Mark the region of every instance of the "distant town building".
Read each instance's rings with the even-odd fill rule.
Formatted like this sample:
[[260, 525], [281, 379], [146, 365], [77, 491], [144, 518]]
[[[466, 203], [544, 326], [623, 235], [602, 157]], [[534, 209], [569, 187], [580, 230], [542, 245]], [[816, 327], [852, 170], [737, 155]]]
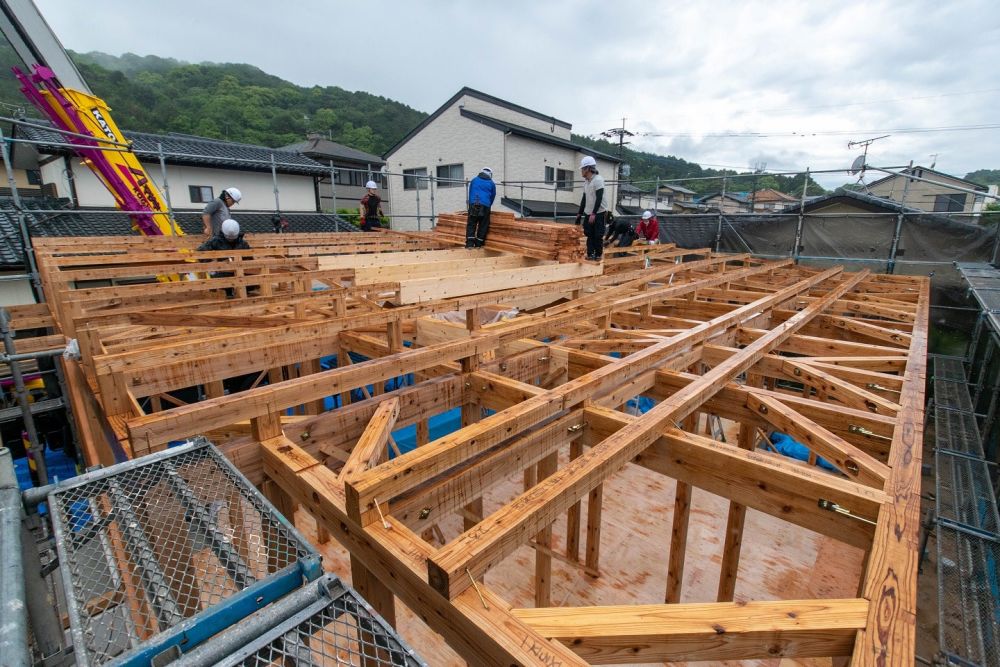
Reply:
[[768, 188], [753, 192], [748, 197], [752, 204], [753, 212], [758, 213], [779, 212], [791, 205], [799, 204], [799, 198], [776, 190]]
[[716, 193], [708, 194], [700, 198], [697, 203], [702, 205], [707, 211], [714, 212], [721, 212], [725, 214], [750, 213], [750, 201], [745, 195], [734, 193]]
[[[364, 152], [330, 140], [318, 134], [310, 134], [305, 141], [282, 147], [283, 150], [299, 153], [327, 167], [327, 174], [318, 178], [320, 208], [324, 211], [334, 212], [341, 208], [357, 209], [358, 201], [366, 194], [365, 183], [371, 179], [380, 185], [383, 212], [389, 215], [391, 211], [386, 178], [382, 176], [381, 172], [385, 162], [380, 156]], [[333, 185], [331, 188], [331, 171], [333, 178]]]
[[[985, 200], [982, 196], [958, 190], [958, 188], [986, 193], [988, 189], [976, 183], [922, 166], [916, 166], [902, 170], [901, 174], [890, 175], [868, 184], [867, 189], [872, 195], [902, 203], [906, 206], [929, 212], [954, 213], [978, 213], [982, 211]], [[930, 183], [907, 177], [909, 175], [931, 180], [936, 182]]]

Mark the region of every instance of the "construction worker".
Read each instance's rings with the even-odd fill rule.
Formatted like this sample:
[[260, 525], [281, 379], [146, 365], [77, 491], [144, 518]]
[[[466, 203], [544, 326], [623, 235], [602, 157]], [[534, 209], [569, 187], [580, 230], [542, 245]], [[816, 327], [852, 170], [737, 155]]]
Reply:
[[246, 249], [250, 249], [250, 245], [244, 240], [244, 236], [237, 221], [232, 219], [226, 219], [220, 226], [219, 233], [215, 234], [196, 249], [199, 251], [216, 251]]
[[642, 215], [641, 219], [636, 229], [637, 236], [640, 240], [644, 240], [647, 244], [652, 245], [658, 244], [659, 240], [659, 228], [658, 221], [651, 211], [647, 210]]
[[[215, 234], [197, 248], [198, 251], [221, 251], [250, 249], [250, 245], [244, 240], [244, 236], [240, 229], [238, 222], [232, 219], [227, 219], [220, 226], [219, 233]], [[235, 276], [233, 272], [224, 271], [222, 272], [212, 272], [208, 275], [212, 278], [229, 278]], [[226, 286], [225, 291], [227, 298], [233, 299], [236, 295], [234, 288]], [[248, 290], [248, 294], [254, 296], [259, 286], [251, 286]]]
[[222, 223], [231, 218], [230, 208], [241, 201], [242, 197], [240, 190], [234, 187], [230, 187], [223, 190], [219, 197], [208, 203], [204, 208], [202, 213], [203, 227], [203, 233], [207, 236], [213, 236], [219, 234]]
[[603, 238], [608, 210], [608, 206], [604, 194], [605, 186], [603, 177], [599, 175], [595, 158], [591, 156], [586, 156], [581, 159], [580, 170], [585, 181], [584, 191], [574, 224], [580, 225], [582, 220], [584, 234], [587, 239], [587, 260], [601, 261], [603, 253]]
[[[623, 217], [617, 217], [609, 227], [608, 232], [604, 240], [605, 245], [616, 244], [617, 247], [628, 247], [632, 245], [636, 238], [636, 233], [629, 221]], [[614, 256], [623, 256], [627, 253], [619, 253]]]
[[360, 219], [360, 226], [362, 231], [370, 232], [381, 227], [380, 220], [384, 215], [381, 208], [381, 199], [378, 194], [376, 181], [370, 180], [366, 184], [367, 192], [360, 201], [359, 211]]
[[496, 197], [496, 186], [492, 179], [492, 169], [485, 166], [476, 177], [470, 182], [468, 194], [468, 212], [466, 234], [466, 248], [482, 248], [485, 243], [489, 228], [491, 207]]

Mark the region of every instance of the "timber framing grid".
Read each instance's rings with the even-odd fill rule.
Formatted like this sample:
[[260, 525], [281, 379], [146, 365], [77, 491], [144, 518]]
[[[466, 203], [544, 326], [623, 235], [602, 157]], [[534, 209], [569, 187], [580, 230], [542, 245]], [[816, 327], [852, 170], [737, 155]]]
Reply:
[[[189, 239], [37, 239], [41, 278], [62, 334], [79, 340], [83, 358], [66, 369], [89, 464], [152, 452], [199, 433], [209, 437], [290, 516], [312, 514], [322, 541], [332, 536], [350, 552], [353, 585], [392, 624], [397, 597], [472, 665], [591, 664], [824, 657], [856, 665], [913, 665], [920, 478], [929, 291], [928, 279], [817, 268], [659, 245], [632, 256], [606, 259], [605, 265], [559, 264], [506, 253], [449, 248], [429, 234], [257, 235], [252, 251], [200, 254], [192, 265]], [[591, 577], [601, 573], [602, 506], [606, 484], [638, 467], [655, 472], [676, 488], [668, 543], [662, 544], [664, 593], [626, 605], [562, 607], [552, 599], [553, 559]], [[855, 597], [734, 601], [748, 508], [850, 545], [865, 555]], [[692, 490], [697, 488], [729, 500], [717, 597], [681, 603]], [[491, 588], [491, 572], [525, 544], [534, 552], [533, 606], [513, 607]], [[835, 468], [831, 473], [769, 452], [766, 432], [785, 431]], [[460, 407], [463, 427], [431, 441], [429, 417]], [[396, 455], [392, 432], [416, 424], [416, 449]], [[194, 272], [230, 274], [191, 282], [148, 282], [148, 276]], [[735, 443], [706, 435], [700, 418], [739, 429]], [[257, 377], [248, 390], [227, 394], [225, 382], [246, 374]], [[487, 492], [514, 476], [518, 486], [499, 503]], [[656, 402], [644, 415], [625, 408], [639, 395]], [[489, 324], [490, 316], [515, 307], [519, 315]], [[444, 519], [459, 513], [462, 527], [444, 532]], [[194, 387], [203, 400], [178, 399], [178, 391]], [[324, 371], [319, 359], [333, 353], [340, 364]], [[383, 383], [403, 376], [411, 379], [389, 392]], [[558, 521], [563, 548], [557, 549], [552, 530]], [[344, 402], [334, 410], [323, 404], [336, 395]]]

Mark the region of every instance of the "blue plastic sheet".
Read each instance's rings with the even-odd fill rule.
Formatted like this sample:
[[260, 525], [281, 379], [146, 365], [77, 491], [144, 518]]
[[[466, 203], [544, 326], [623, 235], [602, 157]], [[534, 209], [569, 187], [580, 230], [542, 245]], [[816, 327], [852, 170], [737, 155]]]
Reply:
[[[810, 451], [805, 445], [796, 441], [788, 435], [781, 432], [774, 431], [768, 437], [780, 454], [792, 458], [803, 461], [808, 461], [809, 457]], [[832, 471], [837, 470], [834, 466], [821, 457], [817, 457], [817, 465], [822, 468]]]

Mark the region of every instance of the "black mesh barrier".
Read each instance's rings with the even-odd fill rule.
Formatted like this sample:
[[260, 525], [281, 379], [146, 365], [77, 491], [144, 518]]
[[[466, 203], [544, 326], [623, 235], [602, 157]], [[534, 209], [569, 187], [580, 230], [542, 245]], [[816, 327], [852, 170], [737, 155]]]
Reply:
[[876, 260], [889, 260], [896, 220], [894, 215], [829, 215], [807, 215], [803, 217], [801, 255], [817, 258]]
[[797, 224], [797, 215], [723, 215], [723, 229], [721, 250], [732, 252], [750, 252], [757, 255], [787, 257], [792, 255]]

